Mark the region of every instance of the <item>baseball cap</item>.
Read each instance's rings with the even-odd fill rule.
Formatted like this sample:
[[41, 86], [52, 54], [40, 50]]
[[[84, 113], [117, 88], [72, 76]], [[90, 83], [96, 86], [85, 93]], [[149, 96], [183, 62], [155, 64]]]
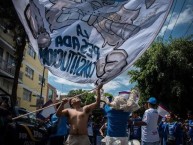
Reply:
[[156, 104], [157, 102], [156, 98], [154, 97], [150, 97], [148, 101], [147, 102], [151, 104]]

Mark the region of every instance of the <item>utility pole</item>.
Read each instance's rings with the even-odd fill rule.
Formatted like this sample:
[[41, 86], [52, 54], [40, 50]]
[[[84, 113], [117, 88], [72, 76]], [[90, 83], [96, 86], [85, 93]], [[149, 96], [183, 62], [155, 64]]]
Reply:
[[[41, 87], [40, 98], [41, 104], [40, 104], [42, 108], [43, 102], [42, 103], [43, 98], [42, 95], [43, 89], [43, 85], [45, 82], [44, 81], [45, 67], [43, 67], [43, 71], [41, 83]], [[38, 107], [40, 107], [39, 105]]]

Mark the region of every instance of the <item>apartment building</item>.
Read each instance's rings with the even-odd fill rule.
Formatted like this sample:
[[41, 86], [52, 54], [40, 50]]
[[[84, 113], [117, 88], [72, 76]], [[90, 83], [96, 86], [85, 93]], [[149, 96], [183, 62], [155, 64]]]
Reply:
[[38, 57], [32, 46], [28, 43], [24, 52], [24, 57], [20, 71], [23, 72], [22, 83], [19, 83], [17, 92], [18, 94], [18, 105], [28, 109], [29, 110], [34, 110], [42, 106], [46, 100], [47, 90], [48, 74], [48, 70], [46, 69], [41, 65]]
[[[57, 91], [55, 87], [50, 84], [48, 84], [47, 88], [48, 86], [47, 93], [47, 100], [46, 101], [52, 100], [53, 103], [55, 103], [62, 100], [62, 99], [67, 98], [67, 95], [57, 94]], [[64, 108], [70, 108], [69, 102], [68, 104], [67, 102], [64, 106]]]
[[[36, 110], [38, 108], [46, 101], [48, 76], [48, 70], [43, 67], [40, 63], [40, 62], [36, 53], [30, 44], [31, 43], [27, 43], [24, 53], [24, 55], [21, 68], [20, 69], [20, 74], [17, 93], [17, 100], [18, 106], [22, 107], [30, 111]], [[15, 64], [15, 55], [16, 51], [14, 47], [13, 34], [11, 31], [5, 29], [1, 23], [0, 21], [0, 76], [0, 97], [8, 97], [11, 95], [12, 91], [12, 87], [16, 65]]]
[[[8, 98], [12, 92], [12, 87], [14, 76], [16, 66], [15, 65], [14, 56], [16, 51], [14, 47], [15, 43], [13, 40], [13, 33], [12, 33], [4, 28], [3, 25], [4, 24], [0, 24], [1, 28], [0, 26], [0, 97], [6, 97]], [[22, 72], [21, 74], [20, 72], [20, 76], [19, 83], [21, 83]]]
[[47, 94], [46, 101], [51, 100], [53, 101], [51, 102], [56, 102], [57, 98], [57, 92], [55, 87], [48, 83], [47, 88]]

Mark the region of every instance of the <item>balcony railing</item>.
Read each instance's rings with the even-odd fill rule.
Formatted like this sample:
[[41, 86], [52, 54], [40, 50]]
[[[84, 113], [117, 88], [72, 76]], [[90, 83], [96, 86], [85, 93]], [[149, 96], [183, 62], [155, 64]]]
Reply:
[[[1, 70], [7, 73], [12, 76], [14, 77], [12, 78], [14, 78], [16, 66], [15, 67], [15, 63], [9, 63], [6, 61], [1, 57], [0, 58], [0, 70]], [[23, 72], [20, 72], [19, 75], [19, 79], [22, 80], [23, 76]]]
[[14, 76], [15, 72], [15, 64], [11, 63], [9, 63], [6, 61], [2, 59], [4, 58], [0, 57], [0, 69], [5, 72], [13, 76]]

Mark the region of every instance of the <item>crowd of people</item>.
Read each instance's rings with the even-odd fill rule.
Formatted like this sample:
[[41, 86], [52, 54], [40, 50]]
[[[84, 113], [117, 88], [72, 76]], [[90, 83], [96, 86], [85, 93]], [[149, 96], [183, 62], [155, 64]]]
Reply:
[[[112, 122], [112, 113], [111, 116], [110, 116], [103, 114], [108, 118], [106, 122], [101, 123], [101, 127], [99, 130], [100, 134], [103, 138], [100, 144], [102, 145], [104, 142], [108, 145], [113, 143], [108, 143], [109, 137], [116, 140], [118, 145], [119, 143], [117, 140], [121, 141], [121, 145], [129, 144], [128, 143], [124, 143], [123, 138], [126, 137], [129, 141], [133, 140], [137, 140], [139, 141], [141, 145], [192, 145], [193, 143], [193, 112], [188, 110], [187, 114], [187, 118], [181, 119], [183, 118], [180, 118], [176, 115], [171, 112], [163, 117], [159, 116], [158, 112], [157, 111], [157, 100], [153, 97], [151, 97], [144, 105], [145, 112], [141, 116], [141, 112], [138, 110], [131, 113], [128, 118], [127, 122], [124, 122], [124, 119], [123, 119], [119, 116], [114, 117]], [[120, 123], [122, 123], [122, 127], [120, 127]], [[92, 144], [95, 145], [99, 145], [96, 143]], [[111, 130], [113, 133], [115, 134], [111, 134]], [[114, 126], [116, 128], [113, 130]], [[121, 131], [123, 133], [118, 133]], [[116, 110], [112, 110], [115, 111], [116, 113]], [[119, 114], [121, 114], [120, 111]], [[123, 134], [126, 133], [126, 135]]]
[[[89, 145], [124, 145], [128, 145], [129, 141], [137, 140], [139, 144], [144, 145], [189, 145], [193, 144], [193, 114], [190, 110], [187, 114], [187, 119], [180, 119], [172, 113], [167, 114], [163, 117], [159, 116], [157, 109], [157, 101], [155, 97], [150, 97], [147, 102], [144, 103], [144, 112], [141, 116], [141, 112], [138, 110], [131, 112], [128, 110], [114, 108], [108, 103], [104, 105], [103, 110], [104, 113], [97, 117], [97, 121], [95, 121], [92, 115], [92, 110], [98, 106], [100, 101], [100, 92], [98, 89], [96, 102], [87, 106], [81, 107], [81, 103], [79, 98], [74, 98], [70, 100], [70, 104], [72, 108], [64, 109], [58, 109], [56, 114], [59, 116], [67, 116], [70, 129], [66, 142], [65, 140], [65, 145], [82, 145], [80, 144]], [[68, 102], [65, 98], [62, 105]]]
[[[124, 102], [124, 98], [117, 98], [118, 102], [113, 102], [107, 103], [102, 107], [103, 112], [98, 116], [93, 115], [93, 110], [100, 106], [101, 98], [100, 90], [103, 86], [101, 84], [96, 90], [96, 101], [93, 103], [82, 107], [80, 98], [76, 97], [68, 99], [66, 98], [62, 100], [62, 103], [56, 106], [57, 110], [54, 114], [50, 115], [49, 121], [53, 124], [56, 124], [56, 130], [49, 132], [48, 143], [50, 145], [128, 145], [129, 142], [134, 141], [138, 141], [138, 144], [145, 145], [193, 145], [193, 112], [188, 110], [186, 119], [181, 119], [173, 113], [171, 112], [162, 117], [158, 114], [157, 107], [157, 101], [155, 97], [151, 97], [145, 102], [143, 107], [145, 111], [142, 113], [137, 109], [131, 111], [128, 106], [120, 103], [120, 102]], [[6, 120], [10, 120], [10, 116], [6, 116], [8, 107], [6, 102], [1, 101], [0, 108], [0, 143], [3, 144], [3, 132]], [[64, 106], [67, 102], [70, 104], [70, 108], [64, 108]], [[119, 107], [116, 106], [119, 104]]]
[[159, 130], [160, 140], [161, 144], [166, 145], [192, 145], [193, 143], [193, 115], [192, 111], [188, 111], [187, 114], [187, 118], [186, 120], [179, 118], [179, 117], [172, 113], [168, 114], [164, 117], [162, 119], [159, 123]]

